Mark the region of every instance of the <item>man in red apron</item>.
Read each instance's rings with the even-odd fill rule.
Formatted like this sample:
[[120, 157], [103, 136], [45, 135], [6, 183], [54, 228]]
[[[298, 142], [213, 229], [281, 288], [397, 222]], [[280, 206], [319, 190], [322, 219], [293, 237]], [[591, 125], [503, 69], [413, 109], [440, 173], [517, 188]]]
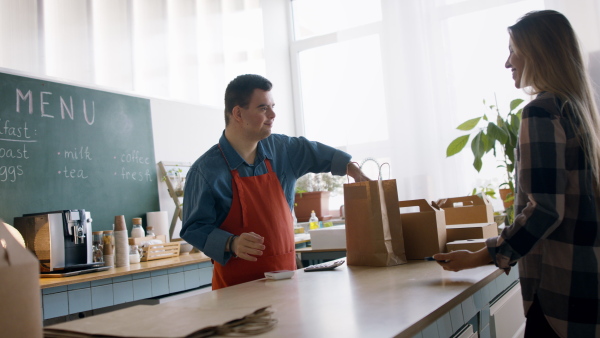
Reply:
[[357, 181], [369, 179], [354, 164], [348, 165], [351, 155], [317, 142], [271, 133], [275, 116], [273, 99], [270, 91], [272, 87], [271, 82], [259, 75], [241, 75], [229, 83], [225, 95], [225, 130], [218, 144], [212, 147], [195, 162], [186, 176], [185, 196], [181, 237], [208, 255], [214, 262], [212, 286], [217, 289], [265, 277], [263, 272], [296, 269], [295, 248], [291, 210], [293, 202], [296, 179], [309, 172], [331, 172], [338, 175], [348, 174]]

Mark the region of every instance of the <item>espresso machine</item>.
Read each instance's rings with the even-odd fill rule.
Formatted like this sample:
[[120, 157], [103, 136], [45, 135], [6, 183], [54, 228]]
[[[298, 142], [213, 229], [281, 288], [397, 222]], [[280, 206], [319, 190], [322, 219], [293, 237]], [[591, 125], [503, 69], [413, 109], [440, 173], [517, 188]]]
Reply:
[[90, 214], [83, 209], [75, 209], [31, 214], [27, 214], [22, 217], [15, 217], [14, 224], [23, 236], [25, 241], [26, 247], [36, 255], [40, 263], [40, 270], [41, 276], [49, 276], [54, 277], [71, 275], [102, 270], [104, 263], [94, 263], [92, 253], [92, 220]]

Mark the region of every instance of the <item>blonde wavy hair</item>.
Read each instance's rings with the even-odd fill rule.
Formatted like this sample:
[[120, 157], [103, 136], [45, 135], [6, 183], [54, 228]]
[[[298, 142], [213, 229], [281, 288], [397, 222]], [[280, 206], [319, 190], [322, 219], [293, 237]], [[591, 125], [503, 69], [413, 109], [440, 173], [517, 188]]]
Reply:
[[600, 122], [590, 83], [581, 54], [578, 39], [571, 25], [565, 16], [558, 12], [551, 10], [529, 12], [521, 17], [515, 25], [508, 27], [512, 43], [513, 51], [524, 59], [524, 66], [520, 87], [526, 89], [529, 94], [534, 95], [543, 92], [550, 92], [557, 96], [562, 102], [562, 110], [572, 112], [571, 122], [577, 133], [587, 160], [591, 167], [596, 189], [600, 189], [598, 183], [600, 179]]

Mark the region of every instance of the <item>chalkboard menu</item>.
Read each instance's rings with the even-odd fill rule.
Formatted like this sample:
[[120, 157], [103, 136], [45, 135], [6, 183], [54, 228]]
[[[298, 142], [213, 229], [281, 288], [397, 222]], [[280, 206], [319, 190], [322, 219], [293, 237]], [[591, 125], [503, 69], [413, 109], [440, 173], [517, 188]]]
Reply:
[[112, 229], [115, 215], [123, 215], [131, 228], [131, 217], [144, 217], [146, 212], [159, 210], [156, 168], [154, 154], [150, 108], [150, 101], [146, 99], [36, 79], [0, 73], [0, 218], [13, 225], [13, 219], [24, 214], [73, 209], [84, 209], [92, 214], [93, 231]]

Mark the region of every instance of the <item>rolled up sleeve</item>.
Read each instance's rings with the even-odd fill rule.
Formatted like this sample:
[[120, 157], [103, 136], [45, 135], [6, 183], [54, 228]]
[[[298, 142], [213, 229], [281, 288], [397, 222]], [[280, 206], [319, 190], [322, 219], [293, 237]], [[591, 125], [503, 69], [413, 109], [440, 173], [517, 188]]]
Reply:
[[184, 192], [185, 200], [183, 207], [183, 220], [182, 229], [180, 233], [181, 237], [212, 259], [223, 265], [233, 256], [229, 252], [225, 252], [225, 247], [227, 240], [232, 234], [219, 228], [215, 206], [215, 198], [210, 186], [206, 181], [198, 169], [192, 168], [188, 173], [186, 177], [185, 194]]

